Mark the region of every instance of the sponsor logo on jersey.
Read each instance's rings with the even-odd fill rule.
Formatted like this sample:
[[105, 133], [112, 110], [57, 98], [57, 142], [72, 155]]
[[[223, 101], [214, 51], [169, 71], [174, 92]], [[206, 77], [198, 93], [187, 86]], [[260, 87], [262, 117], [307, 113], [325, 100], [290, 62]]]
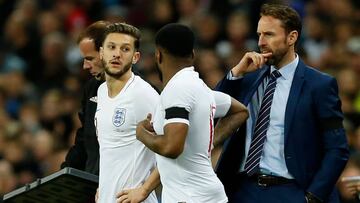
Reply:
[[126, 113], [126, 109], [122, 108], [115, 108], [113, 117], [112, 122], [113, 120], [113, 125], [116, 127], [120, 127], [123, 123], [124, 125]]

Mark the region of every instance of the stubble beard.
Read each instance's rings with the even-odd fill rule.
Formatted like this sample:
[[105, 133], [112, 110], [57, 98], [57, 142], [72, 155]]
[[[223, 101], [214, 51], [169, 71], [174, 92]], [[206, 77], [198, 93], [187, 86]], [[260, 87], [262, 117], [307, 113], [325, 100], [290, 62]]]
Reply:
[[275, 65], [273, 66], [278, 67], [279, 63], [282, 61], [286, 54], [287, 54], [288, 50], [287, 48], [282, 48], [275, 50], [271, 50], [272, 54], [268, 59], [266, 63], [268, 66]]
[[110, 69], [110, 67], [106, 65], [106, 63], [103, 59], [102, 62], [104, 69], [105, 73], [111, 77], [115, 78], [119, 78], [123, 76], [124, 74], [128, 72], [128, 70], [132, 67], [132, 63], [130, 62], [124, 65], [123, 68], [115, 72], [114, 70], [113, 73]]

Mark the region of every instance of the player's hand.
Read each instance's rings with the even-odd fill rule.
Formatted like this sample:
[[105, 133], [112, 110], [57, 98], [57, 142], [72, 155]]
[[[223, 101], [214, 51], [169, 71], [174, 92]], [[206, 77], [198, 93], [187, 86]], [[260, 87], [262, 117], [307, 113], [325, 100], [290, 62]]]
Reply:
[[155, 134], [155, 133], [152, 122], [151, 121], [152, 115], [150, 113], [146, 116], [148, 117], [142, 121], [141, 121], [137, 124], [136, 133], [136, 138], [141, 141], [144, 139], [142, 138], [150, 134]]
[[147, 118], [139, 122], [137, 126], [137, 131], [139, 127], [140, 128], [143, 128], [143, 130], [148, 130], [146, 131], [154, 132], [154, 130], [153, 125], [151, 121], [152, 117], [152, 115], [150, 112], [147, 116]]
[[147, 116], [147, 118], [139, 122], [137, 126], [137, 131], [139, 127], [140, 128], [145, 128], [143, 129], [151, 132], [155, 132], [154, 131], [153, 125], [151, 121], [152, 118], [152, 114], [150, 112]]
[[232, 68], [232, 75], [236, 77], [241, 76], [247, 73], [252, 72], [262, 67], [268, 60], [268, 59], [272, 54], [271, 52], [265, 53], [259, 53], [252, 51], [254, 52], [247, 52], [236, 66]]
[[152, 115], [150, 112], [147, 116], [147, 117], [144, 121], [143, 119], [144, 124], [145, 125], [143, 125], [145, 129], [151, 132], [154, 132], [153, 124], [151, 120], [152, 119]]
[[147, 198], [148, 194], [146, 192], [142, 187], [138, 187], [138, 188], [126, 190], [124, 190], [118, 193], [116, 197], [117, 197], [117, 203], [138, 203], [143, 201]]

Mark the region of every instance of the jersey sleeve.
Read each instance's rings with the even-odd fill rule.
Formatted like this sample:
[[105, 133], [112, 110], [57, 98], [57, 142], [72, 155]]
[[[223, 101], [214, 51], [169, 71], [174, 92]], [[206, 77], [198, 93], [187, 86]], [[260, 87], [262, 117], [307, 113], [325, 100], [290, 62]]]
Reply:
[[189, 114], [192, 110], [194, 106], [196, 100], [195, 97], [195, 92], [190, 88], [185, 85], [174, 85], [163, 94], [162, 101], [163, 107], [165, 111], [165, 119], [164, 126], [169, 123], [173, 123], [177, 122], [184, 123], [188, 125], [189, 125], [189, 120], [188, 116]]
[[134, 101], [134, 108], [136, 116], [136, 122], [139, 122], [145, 119], [150, 112], [153, 116], [154, 114], [156, 107], [159, 101], [159, 94], [149, 85], [144, 85], [142, 90], [137, 93], [137, 95], [135, 95], [136, 99]]
[[228, 95], [224, 93], [217, 91], [212, 91], [213, 93], [216, 104], [215, 118], [223, 117], [226, 115], [230, 108], [231, 104], [231, 97]]

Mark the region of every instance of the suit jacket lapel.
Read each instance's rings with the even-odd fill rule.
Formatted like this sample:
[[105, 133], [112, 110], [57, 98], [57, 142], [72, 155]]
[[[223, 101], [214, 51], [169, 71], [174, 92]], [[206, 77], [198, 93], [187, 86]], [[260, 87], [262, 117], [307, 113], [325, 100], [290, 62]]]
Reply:
[[285, 145], [287, 142], [289, 129], [293, 120], [295, 114], [295, 110], [298, 102], [300, 98], [301, 90], [303, 85], [304, 79], [305, 64], [300, 60], [299, 61], [299, 62], [295, 72], [292, 84], [290, 90], [289, 97], [287, 103], [285, 115], [284, 131], [285, 141]]
[[[243, 125], [236, 134], [230, 137], [225, 143], [223, 149], [224, 149], [217, 166], [218, 175], [222, 181], [227, 180], [231, 182], [233, 181], [233, 174], [238, 172], [241, 160], [244, 156], [243, 155], [243, 150], [238, 149], [245, 147], [246, 129], [246, 125]], [[246, 84], [246, 86], [251, 87], [244, 94], [240, 99], [240, 101], [243, 101], [244, 105], [247, 106], [251, 100], [255, 92], [265, 76], [267, 75], [267, 71], [271, 68], [267, 66], [262, 68], [256, 72], [250, 73], [245, 77], [243, 79]]]

